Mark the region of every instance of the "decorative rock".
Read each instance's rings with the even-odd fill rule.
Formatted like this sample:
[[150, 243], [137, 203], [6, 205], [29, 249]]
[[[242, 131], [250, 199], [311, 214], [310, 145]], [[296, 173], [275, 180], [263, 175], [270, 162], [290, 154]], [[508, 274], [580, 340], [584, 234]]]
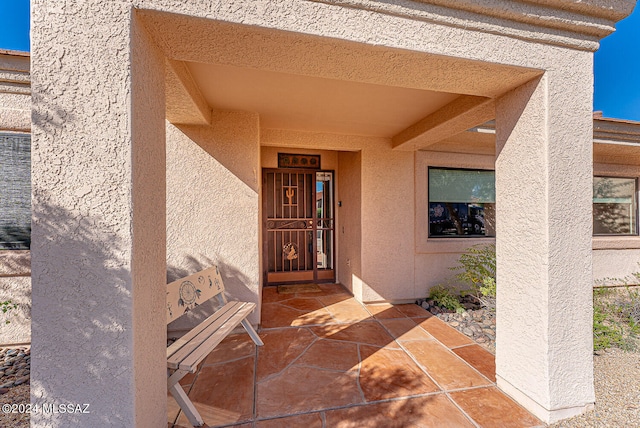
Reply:
[[10, 382], [5, 383], [1, 385], [0, 384], [0, 388], [11, 388], [9, 387], [13, 386], [14, 382], [12, 381]]
[[429, 305], [426, 301], [425, 301], [421, 303], [421, 307], [426, 310], [428, 310], [430, 306]]
[[30, 376], [28, 375], [23, 377], [22, 377], [18, 379], [14, 382], [14, 385], [17, 386], [27, 382], [28, 381], [29, 381]]
[[0, 395], [2, 395], [9, 391], [9, 388], [0, 388]]
[[449, 322], [449, 325], [454, 326], [452, 327], [457, 327], [461, 324], [457, 321], [453, 321]]
[[462, 331], [465, 335], [470, 336], [470, 337], [473, 336], [473, 331], [468, 328], [464, 328]]

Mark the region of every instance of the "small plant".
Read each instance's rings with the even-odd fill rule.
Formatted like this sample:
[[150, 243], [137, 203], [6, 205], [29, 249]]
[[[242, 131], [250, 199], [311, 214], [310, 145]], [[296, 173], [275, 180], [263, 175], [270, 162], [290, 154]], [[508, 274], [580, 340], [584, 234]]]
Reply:
[[[18, 308], [18, 305], [9, 300], [5, 301], [1, 301], [0, 304], [0, 310], [1, 308], [3, 314], [5, 314], [9, 312]], [[8, 324], [11, 322], [7, 319], [4, 323]]]
[[495, 309], [496, 287], [496, 249], [494, 244], [488, 245], [479, 245], [468, 248], [466, 252], [461, 255], [458, 261], [459, 265], [455, 266], [449, 269], [459, 272], [455, 276], [456, 280], [470, 287], [469, 292], [473, 295], [486, 307], [490, 309]]
[[441, 285], [432, 288], [430, 291], [429, 299], [433, 301], [435, 305], [445, 308], [449, 310], [458, 312], [464, 310], [464, 309], [460, 302], [458, 297], [448, 288]]

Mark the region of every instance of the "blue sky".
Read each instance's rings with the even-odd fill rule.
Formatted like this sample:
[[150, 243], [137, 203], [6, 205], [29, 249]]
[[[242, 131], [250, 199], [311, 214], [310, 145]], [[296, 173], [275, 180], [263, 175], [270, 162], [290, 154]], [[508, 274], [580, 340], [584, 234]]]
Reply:
[[[640, 121], [640, 6], [637, 6], [632, 15], [619, 23], [615, 33], [602, 40], [601, 47], [595, 54], [595, 76], [594, 109], [603, 111], [604, 116], [616, 118]], [[29, 0], [0, 0], [0, 49], [7, 49], [29, 51]]]

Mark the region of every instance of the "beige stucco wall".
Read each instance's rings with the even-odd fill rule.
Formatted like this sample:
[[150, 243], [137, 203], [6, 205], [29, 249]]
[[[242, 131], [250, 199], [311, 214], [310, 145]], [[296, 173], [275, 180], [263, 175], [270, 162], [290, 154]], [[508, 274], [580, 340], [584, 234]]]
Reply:
[[30, 74], [30, 70], [29, 55], [26, 53], [0, 50], [0, 131], [14, 131], [29, 132], [31, 128], [31, 119], [30, 115], [31, 105]]
[[[167, 125], [167, 281], [172, 281], [216, 264], [220, 267], [228, 298], [259, 303], [260, 296], [260, 239], [259, 210], [260, 168], [259, 123], [257, 114], [238, 112], [215, 113], [211, 126], [181, 126]], [[212, 301], [187, 316], [188, 320], [180, 319], [170, 325], [172, 331], [191, 327], [206, 314], [213, 310]], [[254, 325], [259, 322], [259, 306], [249, 318]]]
[[32, 193], [33, 199], [32, 242], [32, 336], [31, 391], [33, 402], [90, 403], [91, 414], [31, 414], [31, 425], [41, 427], [131, 426], [156, 427], [166, 424], [166, 328], [164, 324], [166, 271], [165, 249], [166, 235], [165, 227], [164, 60], [126, 3], [85, 2], [61, 5], [36, 1], [32, 3]]
[[[18, 308], [5, 315], [0, 312], [0, 346], [21, 343], [29, 343], [31, 339], [31, 292], [30, 269], [30, 251], [0, 250], [0, 301], [10, 300], [18, 305]], [[31, 128], [31, 99], [29, 55], [25, 53], [5, 51], [0, 50], [0, 131], [21, 132], [29, 132]], [[4, 322], [10, 320], [10, 325]]]
[[[452, 1], [424, 2], [381, 2], [365, 0], [283, 1], [277, 2], [236, 0], [197, 2], [170, 0], [56, 2], [32, 1], [32, 44], [34, 183], [32, 392], [34, 401], [93, 402], [92, 415], [67, 415], [54, 419], [32, 414], [34, 426], [161, 426], [166, 423], [165, 330], [160, 314], [164, 312], [165, 262], [164, 138], [163, 55], [203, 61], [228, 53], [248, 65], [261, 60], [264, 68], [280, 69], [285, 64], [302, 73], [326, 73], [326, 77], [350, 79], [357, 74], [362, 80], [380, 84], [418, 85], [424, 89], [498, 97], [504, 94], [500, 84], [505, 77], [544, 74], [531, 102], [525, 88], [502, 99], [496, 129], [508, 144], [498, 159], [511, 159], [498, 164], [498, 198], [518, 205], [528, 202], [515, 194], [529, 185], [538, 208], [531, 220], [546, 233], [527, 241], [529, 228], [519, 222], [515, 211], [502, 210], [502, 220], [516, 229], [499, 232], [499, 257], [507, 271], [502, 307], [518, 307], [536, 301], [533, 312], [509, 310], [498, 312], [498, 373], [505, 389], [547, 421], [561, 409], [580, 409], [593, 400], [590, 342], [591, 235], [580, 226], [588, 222], [588, 184], [591, 180], [590, 135], [592, 53], [599, 38], [609, 33], [615, 21], [629, 13], [634, 1], [606, 2], [597, 0], [585, 6], [566, 1], [546, 1], [544, 6], [496, 0], [478, 6]], [[363, 300], [373, 300], [414, 289], [414, 213], [413, 153], [398, 153], [381, 146], [350, 148], [362, 151], [362, 242], [368, 242], [362, 253]], [[296, 49], [266, 58], [247, 56], [246, 40], [223, 47], [184, 26], [160, 25], [148, 40], [132, 6], [162, 11], [165, 19], [180, 21], [242, 23], [262, 30], [255, 40], [268, 42], [284, 34], [305, 34]], [[340, 63], [326, 60], [338, 51], [312, 49], [326, 39], [343, 41], [339, 48], [365, 47], [358, 56], [341, 56]], [[570, 231], [559, 214], [567, 214], [567, 195], [561, 192], [561, 183], [578, 192]], [[394, 62], [410, 51], [422, 60]], [[516, 175], [523, 158], [531, 175]], [[299, 56], [299, 52], [316, 52], [315, 62]], [[422, 63], [430, 77], [411, 66]], [[562, 308], [575, 307], [568, 321]], [[381, 225], [398, 227], [399, 233], [381, 229]], [[527, 343], [515, 336], [528, 330]], [[403, 183], [394, 188], [385, 183]]]
[[336, 237], [338, 250], [337, 265], [337, 280], [350, 290], [358, 300], [363, 300], [362, 291], [362, 219], [361, 152], [338, 152], [338, 169], [337, 180], [339, 197], [337, 199], [341, 206], [336, 206], [336, 211], [340, 221], [336, 230]]

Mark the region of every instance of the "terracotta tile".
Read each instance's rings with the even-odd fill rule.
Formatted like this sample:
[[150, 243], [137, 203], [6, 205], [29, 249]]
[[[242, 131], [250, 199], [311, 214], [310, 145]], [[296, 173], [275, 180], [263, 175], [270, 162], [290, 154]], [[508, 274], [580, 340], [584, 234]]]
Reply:
[[484, 428], [496, 427], [497, 428], [515, 428], [545, 426], [542, 422], [494, 387], [490, 387], [450, 393], [451, 398], [477, 423]]
[[377, 319], [385, 319], [406, 318], [407, 316], [403, 313], [390, 304], [369, 304], [365, 305], [366, 309]]
[[[213, 366], [208, 366], [201, 369], [195, 384], [189, 393], [189, 397], [202, 417], [206, 424], [214, 426], [246, 421], [252, 419], [254, 386], [254, 357], [249, 357]], [[185, 416], [181, 411], [178, 424], [189, 426]]]
[[419, 325], [444, 345], [450, 348], [468, 344], [473, 344], [474, 342], [469, 338], [448, 325], [444, 322], [436, 317], [431, 317], [419, 323]]
[[227, 336], [206, 358], [203, 364], [206, 365], [214, 364], [252, 355], [255, 355], [255, 351], [256, 347], [249, 335], [245, 333]]
[[427, 311], [421, 307], [415, 304], [401, 304], [393, 306], [397, 309], [404, 314], [409, 317], [417, 317], [430, 318], [432, 315]]
[[474, 426], [455, 406], [444, 394], [430, 396], [359, 406], [343, 409], [326, 411], [326, 426], [334, 428], [377, 428], [381, 427], [390, 428], [426, 427], [441, 428], [470, 428]]
[[324, 308], [324, 306], [321, 302], [314, 298], [296, 298], [290, 299], [286, 301], [280, 302], [281, 305], [306, 312], [310, 312], [318, 310]]
[[352, 299], [353, 299], [353, 296], [346, 294], [335, 294], [337, 295], [333, 295], [321, 296], [317, 297], [317, 300], [321, 301], [325, 306], [329, 306], [329, 305]]
[[434, 340], [433, 336], [432, 336], [419, 326], [416, 323], [413, 319], [406, 318], [402, 319], [396, 319], [380, 320], [384, 327], [399, 341], [414, 340]]
[[361, 360], [359, 382], [367, 401], [374, 401], [391, 398], [395, 398], [421, 394], [432, 393], [440, 390], [434, 383], [415, 363], [403, 350], [392, 350], [362, 345], [360, 345]]
[[290, 328], [267, 331], [262, 331], [260, 335], [265, 345], [258, 348], [257, 380], [261, 380], [286, 368], [290, 363], [301, 355], [303, 351], [318, 338], [307, 329], [303, 328]]
[[275, 419], [260, 421], [256, 422], [256, 428], [281, 428], [285, 427], [290, 428], [323, 428], [322, 418], [320, 413], [311, 413], [313, 414], [298, 415]]
[[413, 356], [427, 371], [432, 378], [442, 387], [447, 390], [477, 386], [490, 385], [490, 382], [469, 366], [457, 356], [437, 342], [433, 341], [409, 341], [402, 343]]
[[357, 375], [353, 370], [343, 373], [307, 367], [291, 366], [281, 374], [257, 384], [257, 417], [264, 418], [319, 410], [363, 402], [362, 396], [357, 385]]
[[329, 296], [332, 295], [344, 295], [352, 297], [352, 295], [344, 286], [340, 284], [335, 284], [327, 283], [325, 284], [317, 284], [322, 291], [321, 294], [316, 294], [316, 296], [321, 295]]
[[352, 324], [347, 324], [311, 327], [310, 328], [315, 334], [322, 338], [337, 340], [356, 342], [366, 344], [382, 347], [389, 345], [395, 348], [395, 343], [393, 339], [378, 322], [363, 322]]
[[326, 309], [322, 308], [312, 312], [296, 310], [278, 303], [263, 304], [262, 313], [262, 321], [261, 326], [264, 328], [271, 328], [308, 325], [320, 325], [334, 322], [334, 320]]
[[475, 344], [454, 349], [452, 351], [459, 356], [485, 376], [494, 382], [496, 382], [495, 373], [496, 368], [495, 365], [495, 356], [480, 346]]
[[295, 363], [297, 365], [306, 365], [321, 368], [345, 371], [352, 369], [357, 369], [359, 362], [357, 344], [345, 342], [341, 342], [321, 339], [312, 345]]
[[364, 308], [362, 304], [352, 298], [346, 300], [328, 305], [326, 308], [335, 320], [342, 323], [357, 322], [368, 320], [372, 318], [369, 312]]

